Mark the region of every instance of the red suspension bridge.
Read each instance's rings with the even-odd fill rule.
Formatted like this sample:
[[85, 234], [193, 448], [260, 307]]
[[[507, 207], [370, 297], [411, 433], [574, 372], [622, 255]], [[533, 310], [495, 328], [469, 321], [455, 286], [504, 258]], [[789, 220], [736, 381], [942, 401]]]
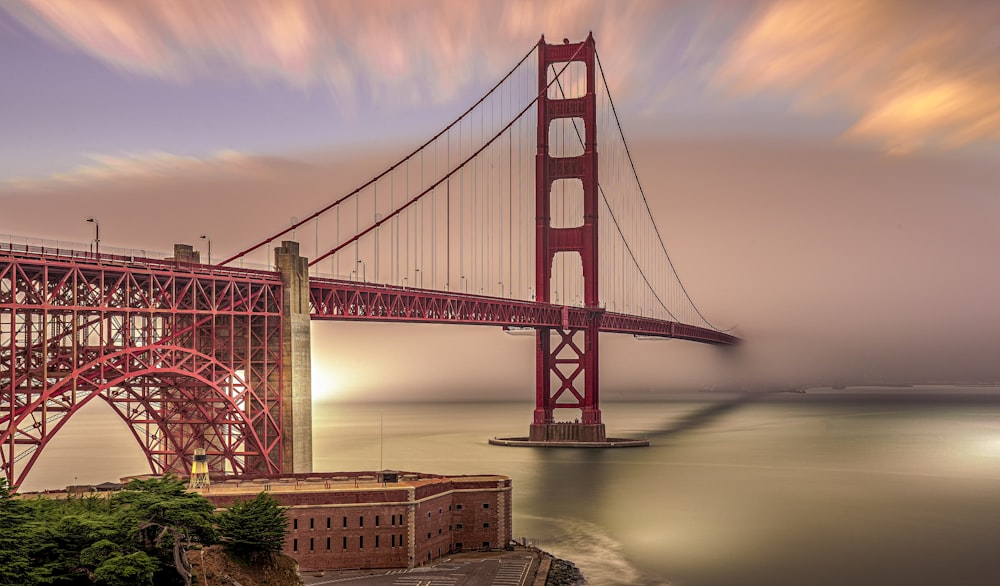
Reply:
[[[98, 238], [88, 250], [11, 242], [0, 244], [0, 459], [5, 477], [15, 485], [24, 480], [46, 445], [77, 410], [96, 397], [105, 401], [124, 419], [155, 473], [188, 471], [195, 448], [205, 448], [212, 472], [263, 474], [312, 471], [309, 329], [311, 319], [487, 325], [533, 330], [536, 340], [536, 403], [528, 439], [543, 443], [556, 440], [591, 443], [606, 441], [599, 403], [598, 340], [602, 332], [674, 338], [718, 345], [733, 345], [739, 340], [709, 323], [682, 285], [652, 216], [617, 115], [592, 36], [580, 43], [547, 44], [544, 38], [482, 98], [438, 134], [375, 177], [326, 206], [217, 264], [204, 263], [192, 246], [178, 245], [170, 258], [101, 249]], [[312, 260], [300, 255], [300, 241], [313, 248]], [[269, 263], [264, 270], [245, 267], [262, 260]]]

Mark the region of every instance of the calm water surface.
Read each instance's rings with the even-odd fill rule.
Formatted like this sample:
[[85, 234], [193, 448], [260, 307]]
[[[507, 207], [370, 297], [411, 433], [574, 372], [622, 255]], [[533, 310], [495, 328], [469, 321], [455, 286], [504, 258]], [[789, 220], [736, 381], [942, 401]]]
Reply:
[[965, 398], [871, 399], [776, 395], [753, 402], [712, 397], [706, 400], [606, 405], [605, 418], [614, 433], [651, 437], [652, 448], [592, 451], [489, 447], [488, 435], [524, 435], [531, 409], [519, 404], [376, 406], [345, 406], [323, 411], [316, 421], [316, 468], [375, 468], [379, 460], [379, 419], [384, 425], [382, 457], [386, 467], [448, 473], [497, 472], [514, 477], [514, 534], [537, 539], [544, 548], [578, 562], [593, 584], [761, 585], [854, 584], [1000, 584], [1000, 400], [983, 397]]
[[[593, 584], [705, 586], [724, 585], [1000, 585], [1000, 395], [949, 393], [914, 396], [772, 395], [753, 401], [715, 395], [648, 403], [604, 404], [604, 416], [612, 435], [649, 436], [653, 447], [622, 450], [535, 449], [488, 446], [487, 437], [525, 435], [532, 406], [524, 404], [317, 405], [314, 414], [314, 458], [317, 471], [385, 468], [450, 474], [501, 473], [514, 478], [514, 535], [535, 539], [541, 547], [577, 563]], [[68, 465], [80, 467], [80, 445], [62, 437], [47, 448], [38, 478]]]

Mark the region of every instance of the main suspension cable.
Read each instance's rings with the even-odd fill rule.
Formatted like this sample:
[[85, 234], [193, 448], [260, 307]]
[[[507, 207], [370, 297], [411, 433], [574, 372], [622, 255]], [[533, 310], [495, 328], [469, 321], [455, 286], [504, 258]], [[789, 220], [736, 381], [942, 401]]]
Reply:
[[395, 211], [375, 222], [366, 229], [320, 256], [310, 261], [309, 266], [315, 264], [329, 256], [335, 254], [351, 244], [358, 242], [361, 238], [379, 227], [388, 220], [398, 215], [420, 200], [426, 195], [448, 179], [489, 147], [499, 138], [505, 134], [539, 99], [558, 78], [562, 73], [577, 56], [583, 48], [582, 44], [564, 65], [554, 80], [550, 82], [509, 122], [488, 141], [483, 144], [465, 159], [455, 168], [415, 196]]
[[[632, 170], [637, 185], [648, 215], [652, 219], [652, 213], [637, 173], [636, 167], [629, 148], [616, 110], [599, 56], [595, 46], [595, 56], [601, 77], [608, 96], [608, 100]], [[722, 329], [711, 323], [702, 313], [694, 302], [680, 278], [666, 248], [664, 241], [655, 221], [652, 221], [653, 228], [661, 248], [666, 256], [670, 268], [685, 297], [700, 318], [711, 328], [720, 332], [727, 332], [733, 329]]]
[[537, 49], [536, 43], [514, 67], [483, 96], [446, 127], [406, 156], [379, 174], [351, 192], [300, 221], [290, 226], [253, 246], [238, 253], [215, 265], [221, 267], [256, 250], [330, 210], [339, 205], [351, 197], [356, 195], [408, 161], [451, 129], [482, 103], [514, 73], [518, 70], [521, 66]]

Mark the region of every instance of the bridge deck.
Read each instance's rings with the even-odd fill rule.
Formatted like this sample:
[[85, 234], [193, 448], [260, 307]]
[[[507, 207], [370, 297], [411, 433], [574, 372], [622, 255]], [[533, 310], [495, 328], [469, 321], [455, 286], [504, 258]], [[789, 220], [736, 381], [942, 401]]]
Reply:
[[[673, 321], [606, 311], [602, 308], [566, 306], [462, 293], [324, 278], [310, 278], [311, 317], [316, 320], [369, 321], [404, 323], [430, 323], [534, 328], [545, 327], [569, 329], [586, 327], [592, 320], [600, 319], [600, 331], [606, 332], [686, 340], [716, 345], [732, 345], [739, 342], [738, 338], [723, 332]], [[39, 262], [51, 265], [86, 265], [91, 269], [110, 268], [143, 271], [165, 271], [209, 278], [232, 277], [280, 284], [280, 274], [271, 271], [193, 263], [183, 263], [170, 259], [156, 259], [116, 254], [97, 255], [88, 251], [5, 244], [0, 244], [0, 254], [26, 262]]]
[[548, 327], [567, 329], [586, 327], [593, 319], [600, 320], [600, 331], [606, 332], [681, 339], [717, 345], [734, 345], [739, 339], [723, 332], [660, 319], [609, 312], [604, 309], [557, 305], [460, 293], [326, 279], [311, 279], [310, 284], [312, 319], [354, 321], [412, 322], [535, 328]]

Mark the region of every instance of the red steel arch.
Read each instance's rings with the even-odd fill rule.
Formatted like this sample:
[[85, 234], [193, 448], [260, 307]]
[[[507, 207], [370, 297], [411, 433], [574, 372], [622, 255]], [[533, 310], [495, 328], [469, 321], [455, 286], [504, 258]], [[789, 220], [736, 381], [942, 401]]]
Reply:
[[282, 283], [277, 273], [212, 268], [196, 264], [117, 257], [81, 258], [80, 252], [12, 251], [0, 260], [0, 464], [7, 479], [15, 485], [26, 477], [41, 451], [75, 412], [96, 396], [106, 400], [125, 421], [147, 457], [152, 472], [187, 473], [194, 447], [208, 450], [211, 471], [281, 473]]
[[[45, 446], [53, 439], [74, 413], [96, 397], [103, 399], [122, 417], [147, 457], [151, 470], [155, 473], [189, 471], [194, 447], [205, 448], [209, 457], [210, 467], [242, 475], [262, 466], [269, 474], [279, 471], [279, 463], [271, 455], [281, 438], [271, 437], [267, 446], [256, 430], [268, 428], [259, 420], [270, 415], [265, 411], [250, 413], [245, 408], [248, 392], [245, 381], [210, 356], [174, 344], [124, 349], [103, 357], [78, 369], [41, 395], [33, 404], [27, 405], [0, 438], [0, 442], [12, 441], [7, 436], [23, 428], [44, 430], [40, 437], [14, 459], [28, 458], [14, 484], [22, 482]], [[40, 425], [39, 414], [46, 412], [45, 405], [71, 402], [72, 408], [48, 416], [45, 425]], [[281, 422], [268, 420], [270, 427], [277, 428]], [[93, 386], [90, 381], [100, 378], [100, 386]], [[72, 393], [79, 393], [83, 398], [66, 397]], [[177, 384], [185, 380], [197, 383], [188, 385]], [[111, 379], [109, 373], [119, 374]]]

